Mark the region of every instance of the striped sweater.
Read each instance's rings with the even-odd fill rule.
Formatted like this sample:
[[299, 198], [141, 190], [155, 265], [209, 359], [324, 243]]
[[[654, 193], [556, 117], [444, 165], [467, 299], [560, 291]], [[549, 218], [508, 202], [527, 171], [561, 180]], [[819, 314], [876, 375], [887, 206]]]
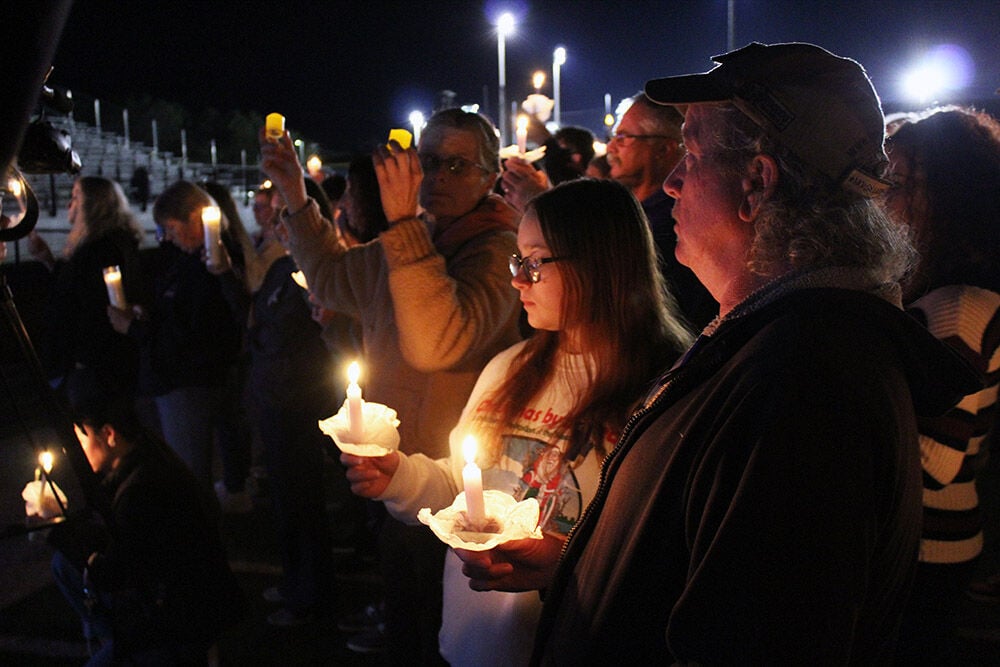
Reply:
[[966, 562], [978, 556], [983, 546], [982, 522], [975, 482], [977, 472], [982, 466], [987, 452], [981, 451], [994, 419], [1000, 375], [1000, 294], [976, 287], [953, 285], [939, 288], [916, 300], [907, 310], [926, 325], [931, 333], [954, 349], [982, 375], [985, 386], [981, 391], [967, 395], [942, 417], [922, 420], [920, 424], [920, 443], [924, 489], [923, 493], [924, 521], [919, 558], [921, 562], [942, 564]]

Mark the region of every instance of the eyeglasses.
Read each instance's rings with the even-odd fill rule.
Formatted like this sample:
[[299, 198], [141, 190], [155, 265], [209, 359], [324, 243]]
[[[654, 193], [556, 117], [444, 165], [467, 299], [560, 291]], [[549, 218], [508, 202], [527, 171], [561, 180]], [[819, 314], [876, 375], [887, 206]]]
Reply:
[[632, 134], [622, 132], [618, 132], [610, 137], [608, 144], [617, 141], [623, 146], [631, 145], [636, 140], [661, 139], [671, 139], [673, 138], [665, 135], [654, 135]]
[[538, 283], [541, 277], [541, 268], [543, 264], [559, 261], [566, 258], [557, 257], [537, 258], [531, 256], [522, 258], [516, 253], [509, 257], [509, 267], [512, 277], [516, 278], [519, 275], [526, 280], [532, 283]]
[[426, 173], [435, 173], [443, 167], [450, 175], [459, 176], [467, 172], [470, 167], [474, 167], [490, 174], [490, 170], [479, 164], [465, 159], [459, 156], [452, 156], [444, 157], [429, 153], [423, 153], [418, 156], [422, 170]]

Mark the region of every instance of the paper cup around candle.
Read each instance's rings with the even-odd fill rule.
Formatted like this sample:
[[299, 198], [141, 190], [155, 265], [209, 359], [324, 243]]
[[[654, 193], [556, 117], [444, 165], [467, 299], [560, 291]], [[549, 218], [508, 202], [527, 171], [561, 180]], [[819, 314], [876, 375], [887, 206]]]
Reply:
[[397, 448], [400, 440], [398, 430], [399, 422], [396, 411], [383, 404], [366, 401], [361, 405], [364, 422], [364, 442], [357, 442], [351, 439], [348, 412], [348, 403], [345, 399], [344, 403], [336, 414], [318, 422], [319, 429], [331, 438], [342, 452], [358, 456], [377, 457], [384, 456]]
[[488, 488], [484, 493], [486, 513], [491, 523], [495, 522], [496, 532], [484, 532], [470, 531], [466, 523], [467, 509], [464, 492], [459, 493], [452, 505], [433, 514], [429, 508], [422, 508], [417, 515], [418, 520], [428, 526], [440, 540], [452, 547], [475, 551], [489, 550], [508, 541], [522, 539], [543, 539], [543, 534], [538, 525], [540, 510], [537, 499], [533, 498], [518, 501], [505, 492]]
[[270, 113], [266, 116], [265, 129], [265, 133], [268, 139], [277, 140], [284, 136], [285, 130], [285, 117], [277, 113]]
[[103, 277], [106, 287], [110, 304], [116, 308], [121, 309], [127, 309], [127, 304], [123, 289], [121, 272], [119, 265], [114, 265], [103, 268]]

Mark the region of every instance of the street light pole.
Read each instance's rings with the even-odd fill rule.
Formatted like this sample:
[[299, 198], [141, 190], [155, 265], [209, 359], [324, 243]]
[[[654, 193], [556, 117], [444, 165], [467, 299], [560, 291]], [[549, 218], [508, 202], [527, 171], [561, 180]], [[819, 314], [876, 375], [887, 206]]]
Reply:
[[509, 13], [504, 13], [499, 18], [497, 23], [498, 67], [498, 94], [499, 100], [498, 111], [499, 115], [498, 120], [501, 145], [507, 145], [509, 132], [507, 128], [505, 90], [506, 85], [505, 56], [505, 38], [514, 31], [514, 16]]
[[566, 49], [560, 46], [555, 49], [553, 55], [553, 87], [554, 109], [554, 122], [557, 127], [561, 127], [561, 112], [560, 89], [560, 78], [561, 66], [566, 62]]

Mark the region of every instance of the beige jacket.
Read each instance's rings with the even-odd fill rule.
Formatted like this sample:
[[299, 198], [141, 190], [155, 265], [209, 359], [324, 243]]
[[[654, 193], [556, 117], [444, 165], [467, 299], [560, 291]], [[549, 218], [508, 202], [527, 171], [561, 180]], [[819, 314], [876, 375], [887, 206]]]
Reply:
[[[292, 216], [283, 215], [290, 234], [290, 249], [316, 298], [326, 307], [360, 319], [365, 359], [361, 382], [366, 400], [384, 403], [397, 411], [400, 421], [401, 451], [439, 458], [449, 454], [449, 431], [454, 426], [481, 370], [494, 355], [518, 340], [519, 301], [508, 271], [508, 257], [516, 251], [515, 212], [497, 196], [490, 195], [468, 214], [441, 228], [417, 218], [401, 221], [368, 244], [348, 249], [340, 244], [331, 225], [322, 218], [314, 201]], [[345, 369], [330, 369], [346, 378]]]

